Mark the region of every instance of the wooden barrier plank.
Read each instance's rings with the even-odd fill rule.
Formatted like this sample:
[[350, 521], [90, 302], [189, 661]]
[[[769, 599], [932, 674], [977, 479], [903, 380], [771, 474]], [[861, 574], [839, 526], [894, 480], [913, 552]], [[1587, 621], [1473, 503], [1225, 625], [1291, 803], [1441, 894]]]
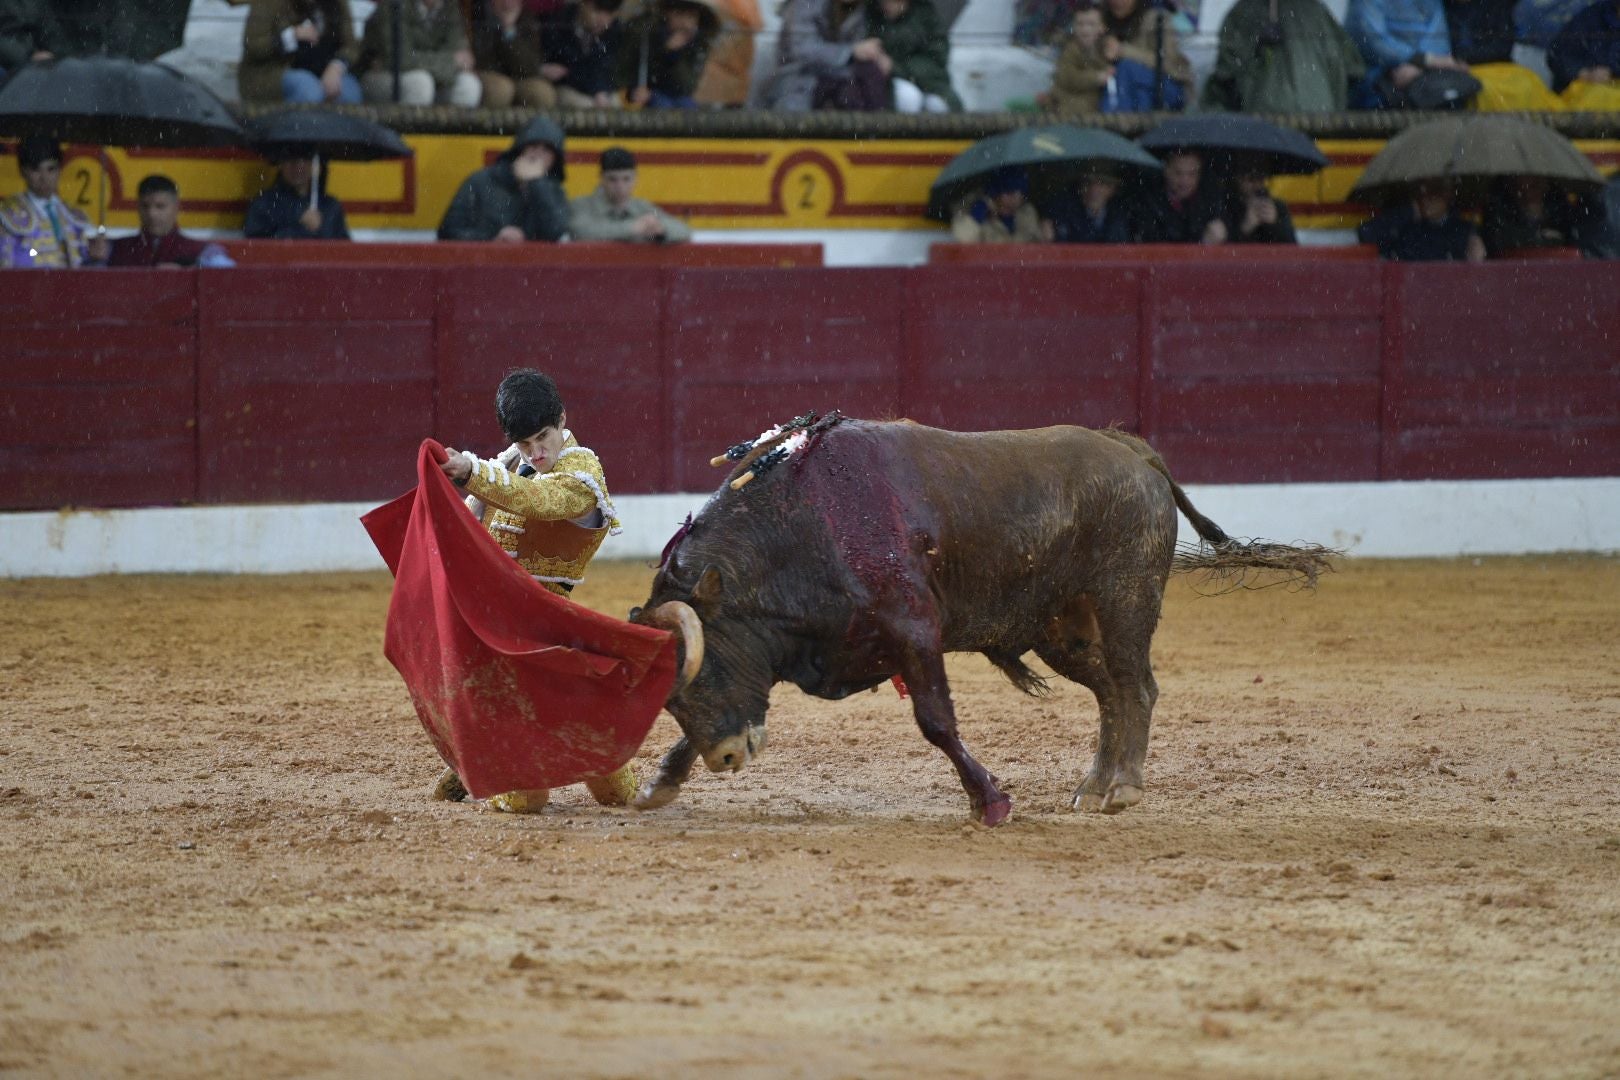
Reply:
[[408, 269], [237, 269], [229, 273], [204, 273], [200, 278], [198, 393], [201, 497], [207, 502], [340, 501], [379, 499], [397, 494], [414, 484], [416, 446], [432, 430], [434, 373], [432, 325], [436, 300], [433, 272]]
[[441, 284], [438, 314], [438, 413], [434, 430], [447, 444], [490, 456], [508, 445], [495, 420], [494, 393], [501, 378], [513, 368], [536, 367], [556, 379], [576, 438], [600, 455], [611, 493], [666, 491], [669, 482], [661, 345], [666, 289], [663, 271], [647, 267], [624, 269], [587, 268], [465, 269], [437, 271]]
[[673, 490], [700, 491], [716, 486], [724, 474], [707, 463], [712, 456], [771, 425], [812, 410], [822, 412], [835, 408], [855, 417], [885, 417], [897, 413], [903, 271], [858, 269], [777, 271], [685, 270], [672, 272], [664, 349], [669, 367], [669, 407]]
[[1151, 440], [1172, 461], [1181, 482], [1263, 482], [1368, 480], [1377, 477], [1380, 343], [1379, 266], [1331, 263], [1303, 270], [1297, 263], [1158, 264], [1150, 269], [1152, 293], [1152, 405], [1147, 422]]
[[903, 370], [901, 407], [906, 415], [922, 423], [961, 430], [985, 430], [1067, 423], [1096, 427], [1118, 424], [1134, 430], [1138, 422], [1138, 270], [1114, 268], [1006, 268], [990, 272], [971, 267], [931, 266], [911, 271], [906, 279], [907, 352]]
[[1620, 463], [1620, 313], [1620, 266], [1610, 263], [1552, 261], [1474, 266], [1404, 266], [1390, 272], [1397, 303], [1392, 314], [1401, 366], [1398, 378], [1387, 379], [1388, 410], [1384, 430], [1386, 474], [1391, 479], [1613, 475]]
[[195, 369], [196, 365], [196, 274], [187, 272], [103, 271], [64, 272], [19, 270], [0, 272], [0, 355], [0, 420], [0, 509], [39, 509], [70, 505], [117, 507], [187, 502], [196, 497]]
[[1123, 244], [963, 244], [942, 240], [929, 248], [929, 263], [937, 265], [1007, 265], [1028, 266], [1116, 264], [1139, 265], [1146, 263], [1243, 263], [1289, 261], [1310, 264], [1377, 261], [1377, 251], [1373, 245], [1314, 245], [1232, 244], [1214, 245], [1165, 243]]
[[447, 241], [412, 243], [347, 243], [339, 241], [226, 239], [220, 242], [240, 267], [369, 265], [460, 268], [493, 266], [534, 268], [549, 267], [772, 267], [822, 266], [824, 245], [817, 243], [754, 244], [721, 242], [709, 243], [655, 244], [607, 242], [528, 243], [518, 244]]

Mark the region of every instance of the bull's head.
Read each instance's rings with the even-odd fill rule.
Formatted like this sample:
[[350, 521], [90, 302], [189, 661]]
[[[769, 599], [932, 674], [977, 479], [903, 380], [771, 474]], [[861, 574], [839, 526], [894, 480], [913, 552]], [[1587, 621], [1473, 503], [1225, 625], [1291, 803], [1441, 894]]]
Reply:
[[659, 572], [647, 605], [631, 611], [631, 621], [673, 630], [681, 640], [681, 673], [666, 705], [692, 746], [711, 771], [739, 771], [765, 746], [765, 716], [771, 683], [767, 649], [757, 627], [726, 609], [720, 570], [709, 565], [693, 585], [684, 586], [669, 569]]

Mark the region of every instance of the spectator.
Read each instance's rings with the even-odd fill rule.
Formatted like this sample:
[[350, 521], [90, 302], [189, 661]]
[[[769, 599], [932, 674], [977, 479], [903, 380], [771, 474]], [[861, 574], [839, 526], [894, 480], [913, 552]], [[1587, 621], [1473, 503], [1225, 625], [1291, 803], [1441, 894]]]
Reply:
[[570, 203], [570, 234], [574, 240], [606, 240], [657, 243], [676, 243], [691, 240], [691, 230], [683, 221], [665, 212], [649, 201], [633, 197], [638, 174], [636, 160], [629, 150], [615, 146], [603, 151], [600, 161], [600, 181], [595, 191]]
[[1114, 85], [1101, 104], [1103, 112], [1129, 112], [1164, 109], [1179, 110], [1193, 103], [1195, 78], [1192, 66], [1182, 50], [1168, 11], [1146, 7], [1147, 0], [1104, 0], [1104, 57], [1114, 64]]
[[662, 0], [626, 25], [625, 44], [620, 54], [620, 82], [628, 89], [629, 103], [655, 109], [692, 109], [698, 107], [694, 95], [704, 73], [710, 50], [720, 27], [712, 8], [692, 0]]
[[[400, 101], [410, 105], [450, 104], [465, 107], [478, 106], [482, 85], [473, 71], [476, 62], [469, 47], [459, 5], [452, 0], [406, 0], [396, 8], [401, 14], [403, 47], [400, 62]], [[365, 25], [362, 52], [362, 84], [367, 101], [382, 103], [393, 101], [393, 23], [395, 7], [392, 3], [379, 3]]]
[[1297, 237], [1287, 207], [1269, 193], [1266, 176], [1254, 169], [1239, 167], [1232, 175], [1225, 205], [1220, 219], [1225, 241], [1234, 243], [1297, 244]]
[[279, 159], [277, 180], [249, 203], [242, 234], [249, 238], [350, 240], [345, 214], [340, 202], [325, 191], [325, 174], [316, 180], [313, 153], [293, 152]]
[[1593, 204], [1556, 189], [1545, 178], [1530, 176], [1503, 178], [1492, 185], [1483, 214], [1480, 233], [1488, 258], [1499, 258], [1514, 251], [1532, 248], [1581, 246], [1586, 234], [1599, 225], [1599, 214]]
[[1037, 103], [1057, 113], [1071, 115], [1099, 112], [1104, 92], [1114, 77], [1114, 65], [1104, 54], [1104, 25], [1102, 10], [1090, 1], [1076, 9], [1072, 18], [1069, 38], [1057, 60], [1051, 89], [1037, 96]]
[[950, 82], [948, 28], [941, 19], [931, 0], [868, 0], [867, 20], [872, 33], [891, 62], [890, 88], [894, 110], [904, 113], [961, 111], [962, 103]]
[[957, 241], [963, 243], [1022, 243], [1051, 241], [1052, 235], [1050, 227], [1042, 223], [1036, 209], [1028, 200], [1028, 179], [1023, 170], [1009, 167], [992, 174], [984, 185], [982, 194], [974, 198], [955, 215], [952, 222], [952, 232]]
[[25, 191], [0, 201], [0, 268], [66, 268], [100, 265], [107, 259], [109, 245], [104, 235], [94, 235], [88, 218], [61, 199], [58, 192], [63, 157], [59, 146], [49, 137], [35, 135], [20, 139], [16, 153]]
[[1398, 261], [1455, 261], [1482, 262], [1486, 257], [1485, 246], [1472, 224], [1457, 215], [1454, 208], [1455, 192], [1451, 184], [1441, 180], [1429, 180], [1416, 184], [1412, 201], [1383, 211], [1362, 224], [1357, 231], [1360, 242], [1376, 244], [1381, 258]]
[[359, 48], [347, 0], [253, 0], [244, 30], [242, 60], [238, 70], [239, 91], [243, 102], [360, 103], [361, 87], [349, 68], [358, 60]]
[[439, 240], [519, 242], [526, 241], [559, 241], [566, 237], [569, 224], [569, 207], [562, 185], [565, 176], [564, 134], [556, 122], [543, 115], [532, 119], [498, 160], [468, 177], [458, 189], [438, 229]]
[[1366, 107], [1428, 109], [1466, 107], [1478, 92], [1481, 84], [1469, 75], [1467, 65], [1452, 55], [1443, 0], [1350, 0], [1346, 16], [1346, 28], [1361, 50], [1368, 69], [1357, 103]]
[[488, 17], [478, 23], [473, 43], [477, 72], [482, 88], [481, 102], [485, 107], [502, 108], [514, 105], [527, 108], [553, 108], [557, 100], [555, 88], [541, 75], [540, 20], [524, 10], [522, 0], [490, 0]]
[[137, 189], [140, 230], [136, 235], [113, 241], [107, 265], [114, 267], [189, 267], [199, 265], [233, 265], [219, 246], [184, 236], [177, 227], [180, 206], [178, 188], [170, 177], [154, 174], [143, 179]]
[[1474, 104], [1479, 111], [1542, 111], [1563, 109], [1562, 103], [1536, 72], [1513, 62], [1512, 55], [1517, 35], [1513, 14], [1515, 0], [1445, 0], [1446, 20], [1453, 54], [1483, 86]]
[[62, 51], [59, 29], [48, 0], [0, 0], [0, 76], [33, 61], [51, 60]]
[[1340, 112], [1347, 109], [1352, 89], [1361, 81], [1367, 68], [1355, 43], [1321, 0], [1238, 0], [1222, 21], [1215, 67], [1204, 88], [1200, 103], [1204, 108], [1263, 113]]
[[1062, 196], [1048, 208], [1052, 240], [1061, 243], [1124, 243], [1129, 241], [1129, 226], [1121, 200], [1117, 197], [1121, 184], [1121, 178], [1116, 168], [1106, 162], [1087, 165], [1080, 178], [1078, 198], [1072, 192]]
[[623, 28], [618, 24], [618, 12], [623, 0], [582, 0], [542, 23], [543, 76], [554, 85], [560, 105], [567, 108], [615, 107], [619, 104], [618, 87], [620, 53], [624, 46]]
[[1127, 210], [1132, 241], [1142, 243], [1218, 243], [1226, 240], [1225, 227], [1220, 218], [1224, 203], [1219, 193], [1203, 182], [1203, 158], [1197, 151], [1183, 149], [1168, 154], [1161, 177], [1157, 177], [1132, 200]]
[[877, 39], [869, 37], [863, 0], [785, 0], [778, 42], [778, 68], [761, 97], [766, 108], [792, 112], [828, 109], [867, 111], [889, 108], [888, 76], [892, 65]]
[[1620, 0], [1600, 0], [1577, 13], [1554, 38], [1547, 51], [1547, 60], [1553, 79], [1553, 88], [1560, 93], [1567, 108], [1580, 111], [1620, 111], [1620, 39]]

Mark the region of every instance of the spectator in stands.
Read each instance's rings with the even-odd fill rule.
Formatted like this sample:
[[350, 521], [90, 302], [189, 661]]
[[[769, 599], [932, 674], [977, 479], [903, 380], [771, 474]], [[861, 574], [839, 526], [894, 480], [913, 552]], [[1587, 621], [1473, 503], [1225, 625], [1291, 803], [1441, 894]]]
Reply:
[[1321, 0], [1238, 0], [1221, 23], [1215, 67], [1199, 99], [1202, 108], [1264, 113], [1337, 112], [1347, 109], [1353, 88], [1364, 78], [1366, 65], [1357, 46]]
[[1554, 38], [1547, 50], [1547, 62], [1553, 78], [1553, 88], [1560, 93], [1567, 108], [1582, 111], [1620, 111], [1620, 42], [1620, 0], [1600, 0], [1577, 13]]
[[250, 238], [350, 240], [345, 214], [340, 202], [325, 191], [325, 172], [316, 181], [313, 152], [293, 151], [280, 158], [276, 181], [250, 202], [243, 225], [243, 235]]
[[1346, 15], [1346, 28], [1361, 50], [1368, 69], [1359, 92], [1358, 104], [1370, 108], [1450, 109], [1465, 108], [1479, 92], [1480, 83], [1469, 74], [1467, 65], [1452, 55], [1443, 0], [1350, 0]]
[[693, 0], [662, 0], [625, 25], [625, 44], [620, 53], [620, 83], [628, 88], [629, 103], [655, 109], [692, 109], [698, 107], [694, 95], [705, 71], [710, 49], [720, 28], [714, 10]]
[[1078, 182], [1078, 195], [1067, 193], [1056, 200], [1047, 208], [1052, 240], [1061, 243], [1124, 243], [1129, 241], [1129, 227], [1122, 200], [1117, 197], [1121, 184], [1121, 176], [1114, 166], [1104, 162], [1087, 165]]
[[600, 161], [600, 181], [595, 191], [570, 203], [570, 234], [574, 240], [602, 240], [659, 243], [676, 243], [691, 240], [691, 230], [685, 223], [646, 200], [634, 197], [637, 174], [637, 163], [632, 153], [623, 147], [614, 146], [603, 151]]
[[104, 264], [109, 246], [105, 236], [95, 234], [88, 219], [61, 199], [58, 192], [63, 157], [58, 143], [46, 136], [28, 136], [19, 141], [16, 153], [25, 191], [0, 201], [0, 268], [71, 268]]
[[1050, 225], [1042, 222], [1036, 209], [1028, 200], [1028, 177], [1021, 168], [1009, 167], [997, 171], [988, 178], [980, 194], [969, 201], [952, 219], [952, 233], [960, 243], [1024, 243], [1049, 241], [1053, 238]]
[[892, 65], [877, 39], [869, 36], [863, 0], [787, 0], [782, 10], [782, 24], [778, 39], [778, 68], [760, 96], [765, 107], [783, 111], [802, 112], [814, 109], [876, 110], [889, 108], [888, 78]]
[[478, 78], [482, 85], [481, 103], [487, 108], [504, 108], [514, 105], [527, 108], [553, 108], [556, 104], [556, 89], [541, 75], [540, 20], [523, 9], [523, 0], [490, 0], [486, 17], [479, 22], [472, 41]]
[[1182, 149], [1170, 153], [1165, 162], [1162, 176], [1156, 177], [1132, 198], [1127, 208], [1131, 240], [1140, 243], [1219, 243], [1226, 239], [1224, 223], [1220, 220], [1225, 201], [1212, 185], [1203, 183], [1204, 160], [1196, 150]]
[[1535, 71], [1513, 62], [1512, 55], [1517, 36], [1513, 12], [1516, 0], [1445, 0], [1446, 21], [1453, 54], [1483, 86], [1474, 104], [1479, 111], [1541, 111], [1562, 109], [1563, 105]]
[[1233, 243], [1297, 244], [1297, 238], [1287, 206], [1272, 196], [1267, 187], [1268, 179], [1262, 172], [1240, 166], [1230, 177], [1226, 201], [1220, 220], [1225, 241]]
[[238, 69], [239, 91], [243, 102], [358, 103], [362, 100], [360, 85], [349, 69], [358, 60], [359, 48], [347, 0], [254, 0], [244, 27], [242, 60]]
[[931, 0], [869, 0], [866, 18], [872, 33], [891, 62], [889, 74], [892, 104], [895, 110], [904, 113], [961, 111], [962, 103], [952, 86], [948, 69], [950, 45], [947, 26], [940, 17]]
[[30, 62], [53, 59], [60, 50], [59, 29], [47, 0], [0, 0], [0, 76]]
[[530, 241], [559, 241], [566, 237], [569, 225], [569, 206], [562, 187], [565, 176], [563, 131], [553, 120], [541, 114], [530, 121], [496, 162], [470, 175], [459, 188], [445, 214], [437, 233], [440, 240], [519, 242]]
[[1430, 180], [1415, 185], [1413, 201], [1391, 207], [1363, 223], [1357, 230], [1359, 241], [1376, 245], [1381, 258], [1398, 261], [1454, 261], [1483, 262], [1486, 257], [1486, 249], [1474, 226], [1455, 212], [1455, 190], [1448, 181]]
[[[482, 85], [474, 73], [475, 59], [469, 46], [459, 5], [453, 0], [406, 0], [396, 8], [401, 14], [403, 47], [400, 62], [400, 101], [412, 105], [450, 104], [467, 108], [479, 105]], [[362, 45], [363, 89], [367, 101], [381, 103], [393, 101], [394, 3], [379, 3], [366, 23]]]
[[228, 266], [233, 264], [220, 246], [185, 236], [177, 227], [180, 205], [178, 188], [171, 178], [155, 173], [144, 178], [137, 189], [140, 230], [136, 235], [113, 241], [107, 265], [114, 267], [189, 267], [199, 265]]
[[1520, 176], [1499, 180], [1492, 186], [1482, 217], [1480, 234], [1489, 258], [1498, 258], [1515, 251], [1533, 248], [1582, 246], [1587, 233], [1599, 226], [1599, 212], [1593, 202], [1556, 189], [1544, 177]]
[[1072, 17], [1069, 37], [1056, 61], [1052, 89], [1037, 95], [1037, 104], [1063, 115], [1088, 114], [1099, 112], [1104, 93], [1114, 76], [1114, 64], [1104, 53], [1104, 26], [1102, 9], [1090, 0], [1084, 0]]
[[623, 29], [618, 20], [622, 0], [582, 0], [542, 23], [542, 75], [554, 85], [559, 105], [568, 108], [617, 107], [621, 102], [618, 94], [620, 53], [624, 46]]
[[1104, 57], [1114, 64], [1113, 87], [1105, 94], [1101, 106], [1102, 112], [1131, 112], [1162, 109], [1179, 110], [1192, 105], [1195, 92], [1195, 78], [1192, 65], [1183, 52], [1169, 12], [1161, 8], [1148, 8], [1148, 0], [1104, 0]]

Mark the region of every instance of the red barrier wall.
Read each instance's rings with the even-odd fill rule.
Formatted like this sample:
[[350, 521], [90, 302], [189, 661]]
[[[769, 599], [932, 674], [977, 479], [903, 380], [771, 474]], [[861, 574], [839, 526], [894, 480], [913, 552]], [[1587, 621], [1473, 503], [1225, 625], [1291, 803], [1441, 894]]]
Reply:
[[731, 443], [807, 409], [897, 417], [966, 430], [1068, 422], [1142, 430], [1188, 483], [1620, 475], [1620, 264], [1575, 262], [1400, 267], [1354, 260], [1118, 260], [1071, 265], [936, 265], [906, 269], [486, 266], [241, 267], [230, 271], [0, 272], [0, 508], [381, 499], [410, 486], [415, 445], [425, 434], [487, 454], [505, 444], [493, 421], [492, 388], [507, 369], [528, 364], [553, 372], [565, 390], [571, 423], [603, 457], [617, 493], [707, 490], [719, 480], [706, 461]]

